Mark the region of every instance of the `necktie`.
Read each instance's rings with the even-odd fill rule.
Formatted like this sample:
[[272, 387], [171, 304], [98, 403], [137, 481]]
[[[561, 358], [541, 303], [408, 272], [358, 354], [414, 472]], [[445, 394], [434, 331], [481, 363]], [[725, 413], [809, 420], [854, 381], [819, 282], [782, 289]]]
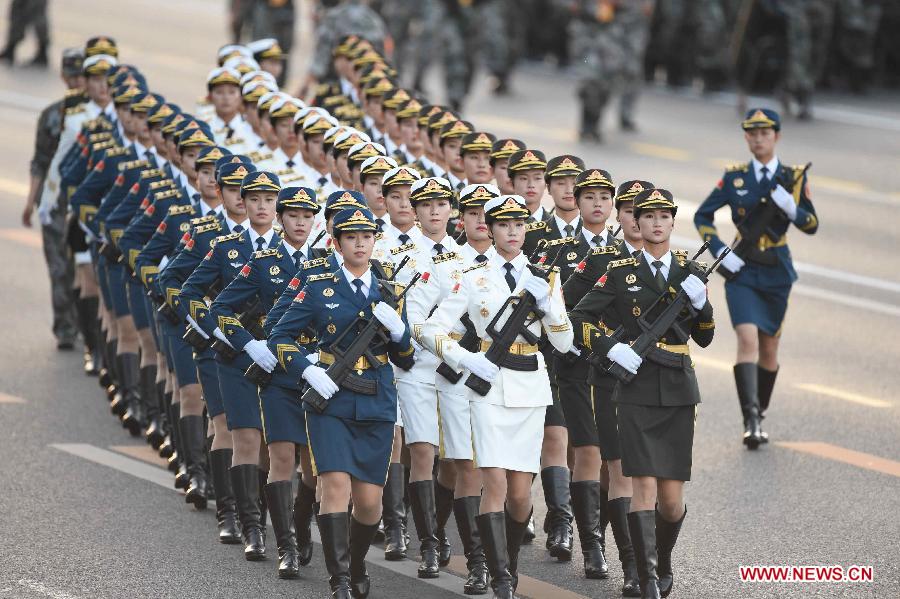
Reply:
[[504, 277], [511, 292], [515, 289], [516, 284], [516, 280], [512, 273], [513, 265], [507, 262], [503, 265], [507, 272]]
[[356, 289], [355, 294], [356, 299], [361, 303], [364, 303], [366, 300], [366, 298], [362, 291], [363, 284], [362, 280], [357, 278], [352, 281], [353, 284]]
[[289, 159], [286, 163], [286, 166], [290, 168], [291, 168], [295, 165], [294, 161]]
[[480, 264], [481, 263], [485, 262], [489, 259], [484, 254], [480, 254], [475, 257], [475, 262]]
[[376, 224], [379, 232], [382, 232], [385, 222], [382, 218], [376, 218], [375, 221]]
[[566, 225], [565, 225], [563, 229], [564, 233], [564, 237], [571, 237], [575, 228], [572, 225], [568, 224]]
[[663, 261], [657, 260], [652, 262], [652, 264], [656, 269], [655, 280], [658, 287], [661, 291], [665, 291], [666, 287], [666, 279], [662, 273]]
[[769, 170], [765, 165], [761, 169], [761, 176], [759, 184], [762, 189], [768, 190], [770, 182], [769, 176]]
[[305, 260], [305, 256], [303, 255], [302, 251], [298, 250], [294, 253], [294, 259], [296, 267], [299, 270]]
[[205, 216], [211, 216], [216, 214], [216, 212], [214, 209], [210, 209], [206, 212]]
[[255, 242], [257, 246], [257, 251], [260, 251], [264, 249], [265, 241], [265, 239], [261, 236], [257, 238]]
[[241, 226], [243, 225], [238, 224], [233, 228], [232, 232], [236, 232], [239, 233], [243, 231], [245, 229]]
[[226, 128], [226, 139], [230, 139], [234, 134], [235, 130], [229, 125], [227, 125]]
[[593, 236], [592, 240], [591, 240], [594, 245], [594, 246], [598, 247], [603, 246], [603, 239], [601, 235], [598, 234]]
[[408, 243], [410, 239], [410, 236], [406, 234], [400, 234], [398, 238], [400, 242], [404, 245]]
[[202, 196], [198, 193], [194, 193], [192, 196], [193, 201], [196, 203], [197, 203], [200, 201], [201, 197]]
[[530, 216], [526, 218], [526, 223], [531, 223], [535, 222], [536, 218], [535, 220], [534, 216]]
[[435, 250], [435, 255], [440, 255], [444, 253], [445, 249], [442, 244], [438, 243], [433, 246], [434, 252]]
[[320, 187], [325, 185], [326, 184], [328, 180], [327, 178], [323, 176], [318, 179], [318, 184]]

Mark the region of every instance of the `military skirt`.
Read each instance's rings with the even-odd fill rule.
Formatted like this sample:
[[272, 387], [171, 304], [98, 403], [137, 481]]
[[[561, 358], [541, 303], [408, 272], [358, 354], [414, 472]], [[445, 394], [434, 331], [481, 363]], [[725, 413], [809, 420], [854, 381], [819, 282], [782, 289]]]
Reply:
[[[589, 367], [586, 360], [579, 358], [575, 361], [571, 355], [562, 356], [554, 354], [556, 384], [551, 387], [554, 395], [554, 405], [558, 401], [564, 416], [563, 425], [567, 427], [570, 441], [573, 447], [598, 445], [597, 429], [592, 406], [590, 388], [587, 382]], [[549, 413], [553, 406], [548, 406]]]
[[598, 376], [594, 374], [590, 388], [592, 412], [592, 422], [595, 427], [600, 452], [603, 460], [615, 460], [622, 459], [622, 452], [617, 421], [616, 406], [612, 399], [616, 384], [616, 379], [611, 376]]
[[643, 476], [686, 481], [691, 478], [692, 452], [696, 409], [697, 405], [672, 406], [648, 406], [623, 403], [615, 403], [616, 415], [621, 452], [623, 474], [628, 477]]
[[536, 473], [540, 472], [540, 461], [545, 415], [550, 406], [528, 407], [510, 407], [478, 401], [470, 401], [470, 406], [473, 450], [475, 466], [479, 468], [501, 468], [514, 471]]
[[788, 305], [788, 299], [792, 284], [791, 280], [785, 277], [782, 266], [765, 266], [749, 263], [743, 267], [734, 280], [726, 282], [725, 287], [726, 295], [732, 326], [740, 324], [755, 324], [762, 333], [772, 336], [779, 335]]
[[385, 485], [393, 444], [395, 422], [386, 421], [361, 421], [324, 414], [308, 409], [306, 413], [306, 429], [313, 470], [316, 475], [328, 472], [343, 472], [358, 480], [381, 486]]
[[262, 422], [258, 389], [257, 385], [245, 377], [244, 373], [253, 361], [243, 352], [230, 362], [226, 362], [219, 354], [215, 357], [219, 381], [219, 386], [223, 401], [228, 429], [233, 430], [239, 428], [253, 428], [262, 430]]
[[276, 442], [290, 442], [304, 446], [308, 444], [306, 429], [306, 417], [298, 389], [290, 390], [276, 384], [270, 384], [259, 390], [259, 396], [265, 442], [269, 444]]

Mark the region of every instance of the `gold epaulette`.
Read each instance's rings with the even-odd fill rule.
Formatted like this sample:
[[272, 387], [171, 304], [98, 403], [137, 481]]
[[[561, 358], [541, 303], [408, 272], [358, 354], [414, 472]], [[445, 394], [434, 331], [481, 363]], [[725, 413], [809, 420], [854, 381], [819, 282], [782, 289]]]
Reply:
[[578, 245], [578, 241], [573, 237], [566, 237], [558, 239], [551, 240], [543, 239], [538, 242], [539, 245], [544, 244], [540, 247], [553, 247], [559, 245], [563, 245], [571, 243]]
[[254, 252], [252, 256], [255, 259], [259, 259], [270, 256], [280, 256], [279, 252], [278, 252], [277, 248], [271, 248], [269, 249], [259, 250]]
[[105, 155], [106, 158], [120, 156], [125, 154], [129, 152], [129, 148], [118, 146], [120, 147], [116, 147], [108, 149]]
[[92, 151], [116, 148], [118, 143], [113, 139], [107, 139], [99, 142], [93, 143], [91, 147]]
[[608, 269], [611, 269], [623, 266], [632, 265], [637, 265], [637, 261], [634, 257], [624, 259], [611, 261], [608, 266]]
[[155, 181], [150, 183], [149, 188], [150, 191], [155, 191], [172, 185], [173, 181], [170, 179], [163, 179], [165, 180]]
[[673, 250], [672, 253], [677, 257], [683, 258], [687, 258], [689, 254], [690, 253], [686, 250]]
[[706, 270], [709, 268], [709, 264], [707, 262], [701, 261], [693, 261], [693, 263], [697, 265], [699, 267], [704, 270]]
[[543, 221], [537, 221], [525, 224], [525, 231], [526, 233], [538, 230], [546, 230], [546, 223]]
[[211, 231], [217, 231], [221, 230], [221, 224], [218, 222], [211, 222], [213, 223], [203, 224], [199, 226], [195, 229], [195, 234], [205, 233]]
[[243, 144], [245, 140], [242, 138], [230, 138], [225, 140], [224, 145], [226, 146], [230, 146], [239, 144]]
[[89, 135], [88, 139], [89, 143], [97, 143], [111, 139], [111, 134], [108, 132], [101, 132], [99, 133], [94, 133]]
[[65, 98], [69, 98], [80, 95], [84, 93], [84, 90], [80, 88], [73, 88], [65, 91], [64, 96]]
[[218, 221], [217, 215], [211, 214], [190, 219], [189, 224], [192, 226], [198, 226]]
[[194, 210], [193, 206], [189, 204], [186, 205], [170, 206], [168, 211], [168, 215], [172, 216], [176, 215], [185, 214], [193, 214]]
[[70, 116], [81, 113], [86, 111], [86, 108], [84, 104], [81, 104], [65, 109], [65, 115]]
[[483, 261], [485, 262], [482, 262], [464, 269], [462, 273], [466, 273], [477, 269], [484, 268], [488, 263], [488, 261]]
[[118, 165], [118, 169], [120, 172], [137, 168], [146, 168], [150, 166], [149, 162], [145, 159], [139, 159], [125, 162]]
[[[142, 179], [146, 179], [151, 178], [157, 176], [163, 176], [163, 170], [158, 168], [153, 169], [148, 169], [141, 172], [140, 177]], [[172, 181], [168, 180], [170, 182]]]
[[726, 167], [726, 173], [729, 172], [745, 171], [750, 163], [744, 162], [742, 163], [738, 163], [730, 165]]
[[336, 280], [334, 273], [321, 273], [323, 274], [312, 275], [306, 278], [306, 282], [309, 283], [326, 280]]
[[383, 238], [383, 232], [377, 232], [374, 237], [375, 241], [377, 241]]
[[446, 252], [436, 256], [432, 258], [433, 263], [438, 264], [458, 257], [458, 254], [455, 252]]
[[614, 246], [599, 246], [592, 249], [592, 255], [616, 254], [617, 255], [620, 253], [618, 247]]
[[380, 266], [384, 270], [386, 277], [392, 277], [395, 267], [395, 263], [388, 261], [379, 261]]
[[390, 252], [394, 256], [412, 249], [415, 248], [415, 244], [412, 242], [407, 243], [407, 244], [391, 249]]
[[327, 264], [327, 258], [319, 258], [311, 260], [305, 261], [302, 264], [301, 268], [305, 270]]
[[159, 192], [154, 195], [154, 202], [158, 200], [162, 200], [180, 196], [180, 191], [176, 189], [171, 189], [165, 191]]
[[215, 240], [216, 244], [226, 241], [240, 238], [242, 233], [240, 232], [231, 233], [223, 236], [218, 236]]

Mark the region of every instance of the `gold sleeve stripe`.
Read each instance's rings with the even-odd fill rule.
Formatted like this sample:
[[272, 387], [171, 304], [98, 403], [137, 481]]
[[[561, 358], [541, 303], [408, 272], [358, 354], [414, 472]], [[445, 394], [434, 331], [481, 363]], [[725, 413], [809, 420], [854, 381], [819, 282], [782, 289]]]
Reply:
[[224, 332], [229, 325], [233, 327], [238, 327], [243, 328], [239, 320], [233, 317], [223, 316], [218, 316], [218, 322], [219, 328]]
[[549, 325], [549, 331], [553, 333], [564, 332], [570, 330], [570, 325], [568, 322], [560, 325]]
[[201, 301], [196, 300], [192, 300], [189, 305], [189, 312], [191, 316], [195, 321], [198, 319], [197, 312], [199, 310], [204, 310], [207, 308], [206, 304]]
[[715, 328], [715, 324], [714, 320], [709, 322], [702, 322], [698, 323], [698, 329], [701, 330], [708, 330], [713, 329]]
[[287, 371], [287, 362], [292, 360], [292, 356], [287, 355], [291, 353], [300, 353], [299, 349], [294, 344], [277, 344], [276, 349], [278, 361], [284, 370]]

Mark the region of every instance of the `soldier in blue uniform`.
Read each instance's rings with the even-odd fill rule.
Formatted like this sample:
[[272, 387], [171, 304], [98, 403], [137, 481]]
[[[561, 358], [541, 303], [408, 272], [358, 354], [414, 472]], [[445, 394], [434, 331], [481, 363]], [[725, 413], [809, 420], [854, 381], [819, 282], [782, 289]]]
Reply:
[[259, 465], [263, 458], [260, 454], [262, 425], [257, 387], [243, 376], [253, 359], [245, 352], [236, 353], [228, 335], [222, 329], [226, 322], [216, 318], [204, 299], [218, 283], [224, 288], [234, 279], [255, 252], [273, 248], [280, 242], [272, 226], [280, 184], [277, 176], [272, 172], [256, 171], [246, 175], [240, 187], [250, 225], [248, 229], [235, 227], [232, 233], [217, 238], [213, 247], [182, 287], [179, 300], [187, 310], [189, 323], [201, 334], [221, 342], [216, 361], [228, 428], [232, 431], [233, 449], [233, 464], [230, 471], [243, 533], [246, 559], [253, 562], [265, 559], [264, 521], [259, 500], [261, 487], [265, 485], [267, 474]]
[[[397, 414], [397, 396], [391, 362], [408, 369], [412, 364], [413, 349], [404, 304], [395, 309], [384, 299], [381, 275], [370, 266], [376, 228], [372, 214], [366, 209], [346, 209], [335, 214], [333, 225], [335, 244], [342, 252], [344, 263], [339, 271], [310, 277], [269, 336], [269, 347], [278, 357], [281, 367], [295, 380], [299, 391], [301, 378], [329, 402], [322, 414], [307, 408], [307, 428], [311, 456], [322, 485], [322, 500], [318, 521], [333, 597], [343, 599], [354, 597], [367, 597], [370, 584], [364, 561], [381, 516], [381, 496], [390, 460]], [[376, 383], [376, 395], [366, 395], [340, 387], [331, 380], [325, 370], [336, 358], [329, 350], [335, 339], [359, 318], [378, 320], [390, 336], [389, 343], [378, 342], [370, 349], [378, 364], [360, 358], [355, 376]], [[319, 343], [318, 357], [299, 347], [295, 339], [309, 325], [315, 329]], [[346, 511], [352, 497], [352, 515]], [[400, 291], [400, 284], [393, 284], [395, 293]]]
[[719, 237], [714, 222], [714, 212], [727, 205], [730, 209], [732, 222], [753, 226], [753, 220], [761, 217], [759, 209], [764, 198], [778, 207], [778, 213], [761, 237], [752, 254], [742, 257], [732, 253], [725, 257], [722, 266], [736, 275], [725, 286], [729, 312], [738, 340], [737, 356], [734, 375], [744, 422], [743, 443], [751, 450], [769, 439], [761, 429], [761, 420], [770, 402], [778, 370], [778, 347], [791, 287], [797, 277], [787, 243], [787, 232], [791, 224], [804, 233], [815, 234], [819, 223], [812, 203], [804, 167], [788, 167], [780, 161], [775, 152], [780, 136], [780, 116], [771, 109], [751, 109], [741, 124], [753, 159], [728, 169], [694, 216], [694, 223], [702, 238], [711, 243], [711, 250], [718, 255], [727, 246]]
[[264, 329], [257, 322], [244, 324], [238, 314], [265, 315], [290, 283], [290, 273], [300, 270], [309, 256], [308, 238], [316, 215], [321, 208], [312, 189], [305, 187], [285, 187], [279, 192], [276, 209], [283, 236], [280, 245], [274, 248], [255, 252], [236, 277], [216, 298], [211, 308], [234, 349], [247, 353], [260, 368], [274, 375], [272, 381], [258, 392], [264, 433], [269, 455], [269, 480], [264, 489], [277, 542], [279, 559], [278, 574], [280, 578], [298, 578], [299, 566], [309, 564], [312, 554], [310, 525], [315, 497], [316, 480], [306, 451], [301, 452], [301, 466], [304, 474], [301, 478], [297, 506], [301, 511], [301, 530], [296, 530], [292, 517], [292, 479], [298, 445], [306, 447], [307, 442], [303, 410], [296, 396], [296, 386], [283, 370], [276, 373], [277, 361], [266, 345]]

